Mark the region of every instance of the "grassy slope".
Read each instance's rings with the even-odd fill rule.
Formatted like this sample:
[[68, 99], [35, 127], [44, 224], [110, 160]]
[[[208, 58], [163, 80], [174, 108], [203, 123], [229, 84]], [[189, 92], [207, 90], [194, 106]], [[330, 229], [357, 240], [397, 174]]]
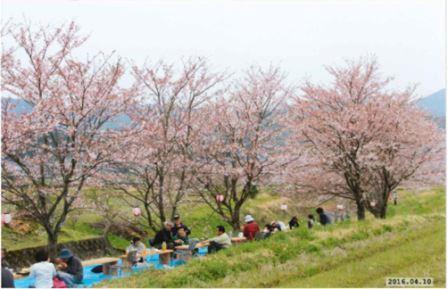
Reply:
[[[185, 204], [180, 207], [180, 213], [185, 223], [193, 230], [192, 237], [201, 238], [206, 238], [213, 234], [217, 225], [225, 225], [229, 231], [230, 229], [229, 225], [223, 223], [220, 216], [210, 210], [205, 204]], [[91, 238], [100, 236], [101, 230], [93, 228], [91, 224], [99, 221], [99, 217], [95, 214], [83, 212], [76, 212], [69, 216], [67, 221], [63, 228], [59, 241], [62, 242]], [[6, 227], [2, 228], [2, 246], [8, 250], [17, 250], [25, 248], [45, 245], [47, 243], [45, 230], [35, 224], [36, 229], [31, 232], [25, 234], [17, 233]], [[266, 193], [260, 193], [256, 199], [249, 200], [242, 213], [243, 214], [249, 213], [256, 214], [258, 220], [267, 221], [279, 217], [280, 209], [280, 203], [284, 202], [280, 197], [271, 195]], [[115, 235], [111, 235], [109, 239], [114, 247], [121, 249], [125, 248], [129, 245], [129, 241]], [[134, 218], [131, 214], [131, 208], [124, 206], [120, 206], [123, 216], [129, 215], [129, 218]], [[152, 232], [149, 232], [150, 236], [154, 236]], [[75, 223], [73, 216], [77, 218]], [[290, 205], [290, 208], [294, 207]]]
[[[2, 247], [8, 250], [17, 250], [30, 247], [42, 246], [47, 244], [47, 236], [44, 229], [34, 224], [35, 230], [24, 234], [16, 232], [6, 227], [2, 227]], [[101, 232], [97, 229], [92, 228], [89, 224], [99, 218], [92, 214], [82, 214], [77, 222], [72, 224], [69, 222], [64, 226], [59, 238], [59, 242], [64, 242], [98, 237]]]
[[187, 265], [167, 271], [153, 271], [145, 272], [126, 278], [103, 283], [98, 286], [119, 287], [373, 287], [385, 287], [385, 277], [413, 277], [433, 277], [437, 287], [443, 287], [445, 283], [445, 192], [441, 189], [417, 195], [408, 193], [398, 206], [390, 208], [390, 218], [383, 220], [370, 219], [360, 223], [356, 222], [333, 225], [328, 228], [320, 228], [311, 232], [304, 228], [288, 233], [280, 233], [265, 241], [244, 244], [205, 258], [193, 260]]

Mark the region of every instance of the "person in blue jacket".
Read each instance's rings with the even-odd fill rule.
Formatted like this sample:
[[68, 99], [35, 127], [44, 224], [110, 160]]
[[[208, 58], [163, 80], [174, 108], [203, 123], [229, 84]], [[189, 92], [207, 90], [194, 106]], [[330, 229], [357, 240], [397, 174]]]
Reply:
[[321, 224], [325, 226], [326, 225], [331, 224], [331, 220], [329, 216], [325, 213], [323, 208], [320, 207], [316, 209], [316, 213], [317, 213], [319, 217], [319, 221]]

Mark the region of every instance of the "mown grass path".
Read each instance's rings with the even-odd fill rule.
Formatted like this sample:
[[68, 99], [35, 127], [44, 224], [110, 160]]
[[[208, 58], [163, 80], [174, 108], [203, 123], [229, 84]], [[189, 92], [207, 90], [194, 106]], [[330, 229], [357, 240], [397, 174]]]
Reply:
[[332, 267], [330, 270], [319, 273], [307, 278], [292, 280], [290, 279], [286, 282], [280, 282], [277, 286], [284, 287], [385, 287], [385, 277], [433, 277], [435, 282], [435, 286], [443, 287], [445, 283], [444, 259], [445, 241], [441, 236], [440, 231], [443, 231], [444, 223], [439, 221], [435, 227], [425, 230], [417, 230], [411, 238], [397, 238], [401, 242], [388, 242], [384, 240], [384, 246], [378, 246], [383, 250], [368, 250], [370, 254], [359, 256], [359, 258], [350, 262], [346, 262], [342, 259], [340, 265]]

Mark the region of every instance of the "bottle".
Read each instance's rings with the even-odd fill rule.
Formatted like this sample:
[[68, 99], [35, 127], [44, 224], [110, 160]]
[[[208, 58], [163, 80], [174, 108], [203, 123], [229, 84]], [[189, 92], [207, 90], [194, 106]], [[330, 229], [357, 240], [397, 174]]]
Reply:
[[163, 242], [162, 245], [162, 251], [166, 251], [167, 250], [167, 246], [166, 242]]

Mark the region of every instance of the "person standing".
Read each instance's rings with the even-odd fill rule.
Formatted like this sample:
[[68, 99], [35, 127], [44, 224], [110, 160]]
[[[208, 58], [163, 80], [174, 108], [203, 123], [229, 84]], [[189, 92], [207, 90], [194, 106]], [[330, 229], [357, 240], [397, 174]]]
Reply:
[[57, 274], [54, 264], [49, 262], [49, 256], [46, 250], [43, 249], [36, 252], [35, 259], [37, 263], [33, 264], [30, 268], [30, 277], [34, 279], [34, 288], [53, 288], [53, 279]]
[[394, 190], [392, 194], [393, 196], [393, 201], [394, 205], [397, 205], [398, 203], [398, 194], [397, 190]]
[[60, 279], [66, 283], [67, 287], [74, 287], [74, 285], [82, 282], [83, 278], [83, 267], [81, 261], [78, 257], [74, 256], [70, 250], [65, 248], [60, 251], [59, 257], [62, 261], [61, 266], [61, 270], [57, 271], [57, 275]]
[[171, 231], [172, 231], [172, 236], [176, 236], [179, 228], [183, 228], [184, 229], [187, 236], [191, 234], [191, 230], [184, 224], [183, 224], [181, 220], [180, 215], [176, 214], [173, 218], [174, 222], [174, 225]]
[[319, 216], [319, 221], [323, 226], [331, 224], [331, 221], [329, 215], [325, 213], [323, 208], [320, 207], [316, 209], [316, 212]]
[[339, 203], [336, 207], [336, 211], [335, 222], [343, 222], [345, 219], [345, 210], [344, 205], [340, 204]]
[[243, 229], [243, 233], [244, 237], [248, 240], [254, 240], [257, 233], [260, 232], [260, 229], [258, 225], [255, 221], [253, 217], [250, 215], [246, 215], [244, 220], [246, 224], [245, 225]]

